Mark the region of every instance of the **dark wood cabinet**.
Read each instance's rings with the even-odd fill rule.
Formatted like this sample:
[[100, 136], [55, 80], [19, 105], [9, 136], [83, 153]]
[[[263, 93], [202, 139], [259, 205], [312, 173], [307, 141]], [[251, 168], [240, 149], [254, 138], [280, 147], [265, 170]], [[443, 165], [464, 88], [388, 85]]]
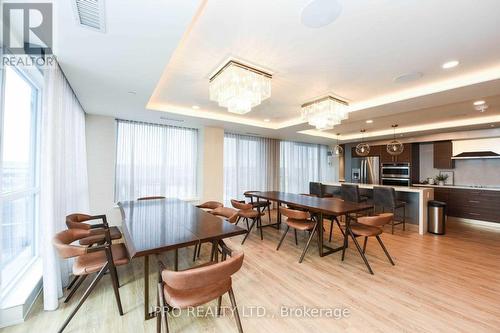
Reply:
[[444, 188], [434, 187], [434, 196], [435, 200], [442, 201], [447, 203], [447, 215], [455, 217], [480, 220], [500, 223], [500, 211], [498, 207], [500, 204], [500, 191], [496, 191], [475, 189], [464, 189]]
[[452, 141], [440, 141], [438, 142], [434, 142], [433, 149], [433, 164], [435, 169], [454, 169], [454, 161], [452, 158], [453, 149], [452, 151]]
[[353, 157], [357, 157], [376, 156], [380, 156], [380, 150], [381, 146], [370, 146], [370, 150], [369, 154], [365, 156], [361, 156], [356, 153], [356, 146], [355, 146], [351, 148], [351, 156]]

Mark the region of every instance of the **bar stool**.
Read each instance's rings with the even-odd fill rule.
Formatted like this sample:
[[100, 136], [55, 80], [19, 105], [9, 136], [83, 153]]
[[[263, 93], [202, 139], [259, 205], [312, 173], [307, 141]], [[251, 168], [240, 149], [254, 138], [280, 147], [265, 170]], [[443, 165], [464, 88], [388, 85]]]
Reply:
[[122, 305], [118, 288], [119, 288], [118, 275], [117, 276], [116, 266], [124, 265], [129, 263], [129, 259], [127, 251], [124, 244], [111, 244], [111, 239], [109, 229], [106, 222], [104, 220], [100, 227], [106, 229], [106, 240], [104, 244], [92, 247], [88, 247], [79, 245], [70, 245], [76, 241], [91, 236], [90, 230], [76, 229], [70, 229], [57, 233], [53, 239], [53, 244], [61, 258], [75, 258], [73, 265], [73, 274], [80, 277], [82, 281], [90, 274], [97, 273], [94, 279], [78, 303], [64, 322], [58, 331], [59, 333], [63, 331], [93, 290], [105, 273], [109, 271], [118, 308], [120, 315], [123, 315]]
[[[264, 213], [259, 213], [258, 211], [254, 210], [252, 204], [248, 203], [242, 203], [237, 200], [231, 199], [231, 203], [234, 208], [238, 210], [238, 219], [243, 218], [247, 225], [247, 233], [244, 238], [241, 244], [244, 244], [255, 224], [257, 224], [257, 227], [260, 231], [260, 236], [263, 241], [263, 232], [261, 226], [261, 217]], [[253, 222], [249, 226], [249, 219]]]
[[293, 210], [288, 208], [281, 208], [281, 214], [287, 217], [286, 223], [287, 227], [281, 238], [276, 250], [278, 251], [280, 247], [290, 228], [294, 228], [295, 238], [295, 242], [298, 246], [297, 235], [297, 230], [306, 231], [310, 231], [310, 235], [298, 262], [301, 263], [310, 245], [312, 239], [317, 230], [318, 222], [310, 218], [310, 214], [307, 212], [297, 210]]
[[250, 199], [250, 203], [251, 203], [254, 209], [256, 209], [262, 213], [264, 213], [267, 208], [268, 214], [269, 222], [271, 225], [271, 202], [268, 200], [264, 201], [260, 201], [258, 198], [255, 202], [251, 194], [262, 192], [260, 191], [247, 191], [243, 193], [245, 197]]
[[341, 184], [341, 196], [342, 200], [352, 202], [359, 203], [366, 202], [369, 198], [365, 196], [361, 196], [359, 192], [359, 186], [356, 184], [343, 184], [345, 183]]
[[[375, 237], [392, 265], [395, 265], [392, 259], [379, 236], [383, 233], [383, 226], [389, 223], [393, 218], [393, 213], [385, 213], [380, 215], [359, 217], [356, 223], [352, 223], [346, 231], [353, 240], [356, 246], [356, 247], [369, 271], [372, 275], [374, 274], [365, 255], [368, 237]], [[356, 238], [361, 236], [364, 237], [364, 243], [362, 250]], [[342, 253], [342, 261], [344, 260], [346, 247], [344, 247]]]
[[[394, 234], [394, 226], [396, 225], [403, 224], [403, 231], [405, 230], [406, 212], [406, 202], [397, 200], [396, 196], [396, 192], [394, 188], [390, 187], [377, 186], [373, 188], [373, 201], [375, 209], [381, 208], [382, 212], [388, 211], [394, 214], [394, 218], [390, 221], [391, 229], [391, 233]], [[396, 213], [398, 209], [403, 209], [403, 214], [398, 217]]]

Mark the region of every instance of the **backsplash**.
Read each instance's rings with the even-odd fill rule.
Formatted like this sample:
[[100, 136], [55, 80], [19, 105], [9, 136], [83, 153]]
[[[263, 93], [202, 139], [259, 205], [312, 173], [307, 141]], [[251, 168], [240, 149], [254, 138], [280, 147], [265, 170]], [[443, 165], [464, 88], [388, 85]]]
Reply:
[[[474, 159], [472, 160], [455, 160], [455, 168], [450, 170], [454, 172], [454, 185], [471, 185], [494, 186], [500, 186], [500, 159]], [[434, 177], [439, 174], [440, 169], [433, 169], [433, 143], [428, 144], [420, 144], [420, 179], [424, 180], [429, 177]]]

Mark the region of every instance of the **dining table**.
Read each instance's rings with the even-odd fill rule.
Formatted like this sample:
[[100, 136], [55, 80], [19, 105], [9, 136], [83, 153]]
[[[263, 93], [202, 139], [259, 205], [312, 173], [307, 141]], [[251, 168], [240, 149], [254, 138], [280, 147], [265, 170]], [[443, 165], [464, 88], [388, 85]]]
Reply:
[[[277, 191], [265, 191], [261, 192], [253, 192], [250, 194], [258, 200], [269, 200], [277, 203], [277, 209], [278, 213], [277, 220], [278, 226], [281, 222], [280, 205], [285, 204], [309, 211], [313, 217], [317, 219], [321, 226], [325, 216], [331, 218], [337, 218], [345, 215], [345, 225], [344, 240], [341, 246], [334, 248], [325, 245], [323, 237], [324, 231], [322, 227], [318, 227], [318, 249], [320, 257], [326, 256], [345, 249], [348, 245], [348, 238], [350, 234], [350, 225], [352, 218], [352, 214], [369, 211], [373, 209], [373, 205], [365, 203], [360, 203], [345, 201], [339, 198], [332, 197], [324, 198], [309, 195], [289, 193]], [[367, 265], [366, 258], [362, 252], [361, 248], [357, 247], [358, 251]]]
[[244, 234], [246, 230], [209, 213], [189, 203], [176, 198], [133, 201], [125, 201], [118, 204], [122, 213], [123, 221], [122, 229], [126, 247], [131, 258], [144, 258], [144, 310], [145, 320], [155, 317], [155, 312], [149, 311], [149, 256], [158, 255], [173, 250], [175, 251], [175, 269], [177, 271], [178, 249], [193, 245], [200, 245], [204, 243], [212, 243], [212, 250], [226, 238]]

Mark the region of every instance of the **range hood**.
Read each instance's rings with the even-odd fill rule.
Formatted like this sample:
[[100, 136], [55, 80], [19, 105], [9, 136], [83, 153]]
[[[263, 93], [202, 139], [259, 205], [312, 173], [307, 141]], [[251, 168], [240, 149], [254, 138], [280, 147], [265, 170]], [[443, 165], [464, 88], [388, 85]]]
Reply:
[[453, 155], [452, 159], [491, 159], [500, 158], [500, 138], [490, 138], [486, 139], [462, 140], [453, 141]]

